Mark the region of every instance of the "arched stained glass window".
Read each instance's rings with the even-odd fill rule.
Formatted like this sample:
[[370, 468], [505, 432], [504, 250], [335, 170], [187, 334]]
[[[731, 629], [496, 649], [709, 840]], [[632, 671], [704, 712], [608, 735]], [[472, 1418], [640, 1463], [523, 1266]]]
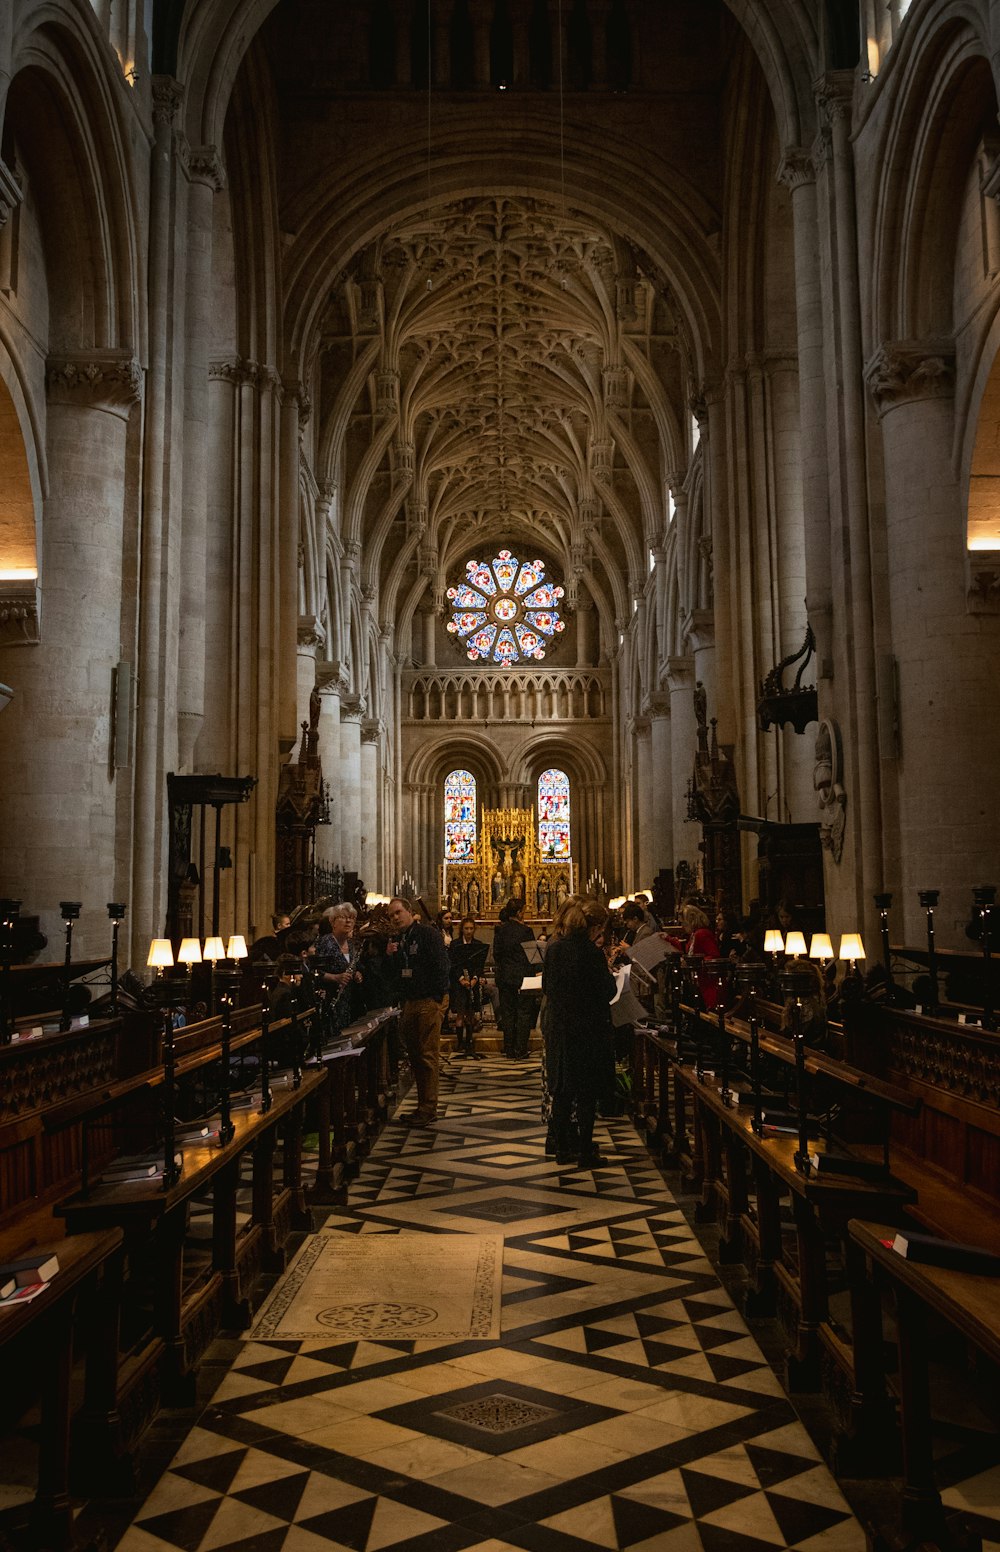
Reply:
[[459, 768], [447, 775], [444, 786], [445, 844], [444, 857], [445, 863], [466, 863], [475, 861], [477, 833], [477, 792], [475, 779], [469, 771]]
[[538, 811], [539, 847], [542, 861], [568, 861], [571, 857], [570, 802], [570, 781], [563, 771], [554, 768], [545, 771], [539, 778], [537, 791]]

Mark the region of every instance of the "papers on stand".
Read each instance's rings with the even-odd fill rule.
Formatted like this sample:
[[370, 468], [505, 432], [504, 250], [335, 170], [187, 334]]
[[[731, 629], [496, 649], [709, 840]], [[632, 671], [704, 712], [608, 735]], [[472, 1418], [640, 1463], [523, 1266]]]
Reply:
[[618, 988], [610, 1004], [611, 1010], [612, 1025], [616, 1028], [641, 1022], [646, 1015], [646, 1011], [631, 988], [631, 966], [627, 965], [614, 972]]
[[632, 961], [648, 973], [653, 971], [664, 960], [676, 952], [671, 946], [666, 943], [657, 932], [632, 945], [629, 951]]

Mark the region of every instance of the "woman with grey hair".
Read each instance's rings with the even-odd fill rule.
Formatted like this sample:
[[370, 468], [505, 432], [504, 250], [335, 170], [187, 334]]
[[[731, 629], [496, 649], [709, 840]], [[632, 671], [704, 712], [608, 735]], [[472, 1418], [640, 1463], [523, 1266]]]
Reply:
[[326, 929], [317, 941], [312, 969], [314, 986], [323, 999], [327, 1038], [334, 1036], [353, 1019], [352, 985], [362, 980], [355, 966], [358, 957], [352, 941], [357, 919], [356, 909], [350, 903], [341, 903], [330, 907], [323, 914], [323, 924]]

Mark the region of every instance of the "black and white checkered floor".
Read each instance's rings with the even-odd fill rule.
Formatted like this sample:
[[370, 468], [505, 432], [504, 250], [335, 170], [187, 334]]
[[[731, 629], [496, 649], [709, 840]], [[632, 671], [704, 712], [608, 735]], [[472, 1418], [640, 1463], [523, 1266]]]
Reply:
[[333, 1210], [325, 1226], [332, 1233], [502, 1231], [505, 1239], [503, 1334], [500, 1342], [248, 1342], [119, 1545], [123, 1552], [334, 1552], [403, 1548], [421, 1552], [498, 1552], [507, 1547], [539, 1552], [628, 1548], [638, 1552], [862, 1552], [862, 1531], [628, 1121], [601, 1123], [598, 1140], [610, 1163], [592, 1173], [560, 1168], [544, 1155], [537, 1062], [488, 1061], [452, 1065], [440, 1122], [426, 1129], [390, 1124], [351, 1190], [349, 1207]]

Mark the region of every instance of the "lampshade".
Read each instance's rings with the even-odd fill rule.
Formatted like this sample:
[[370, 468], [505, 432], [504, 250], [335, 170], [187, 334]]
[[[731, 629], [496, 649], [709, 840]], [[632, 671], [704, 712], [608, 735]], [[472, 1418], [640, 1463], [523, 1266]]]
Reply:
[[765, 952], [774, 953], [783, 953], [785, 949], [784, 939], [779, 929], [768, 929], [765, 934], [764, 947]]
[[809, 959], [834, 959], [834, 953], [831, 939], [829, 935], [825, 933], [812, 934], [809, 951]]
[[231, 960], [239, 960], [248, 958], [248, 949], [243, 935], [236, 934], [230, 936], [225, 955]]
[[187, 965], [200, 964], [202, 960], [201, 946], [198, 938], [184, 938], [181, 942], [177, 956], [177, 963]]
[[804, 936], [801, 931], [793, 930], [788, 933], [785, 940], [785, 954], [792, 956], [802, 956], [806, 954], [806, 945]]
[[857, 933], [848, 933], [841, 936], [838, 958], [843, 961], [849, 961], [862, 960], [866, 958], [865, 950], [861, 936]]
[[214, 963], [226, 957], [226, 951], [221, 937], [215, 936], [206, 939], [202, 957], [205, 961]]
[[174, 966], [174, 961], [170, 939], [152, 939], [147, 960], [147, 967], [154, 967], [160, 969]]

